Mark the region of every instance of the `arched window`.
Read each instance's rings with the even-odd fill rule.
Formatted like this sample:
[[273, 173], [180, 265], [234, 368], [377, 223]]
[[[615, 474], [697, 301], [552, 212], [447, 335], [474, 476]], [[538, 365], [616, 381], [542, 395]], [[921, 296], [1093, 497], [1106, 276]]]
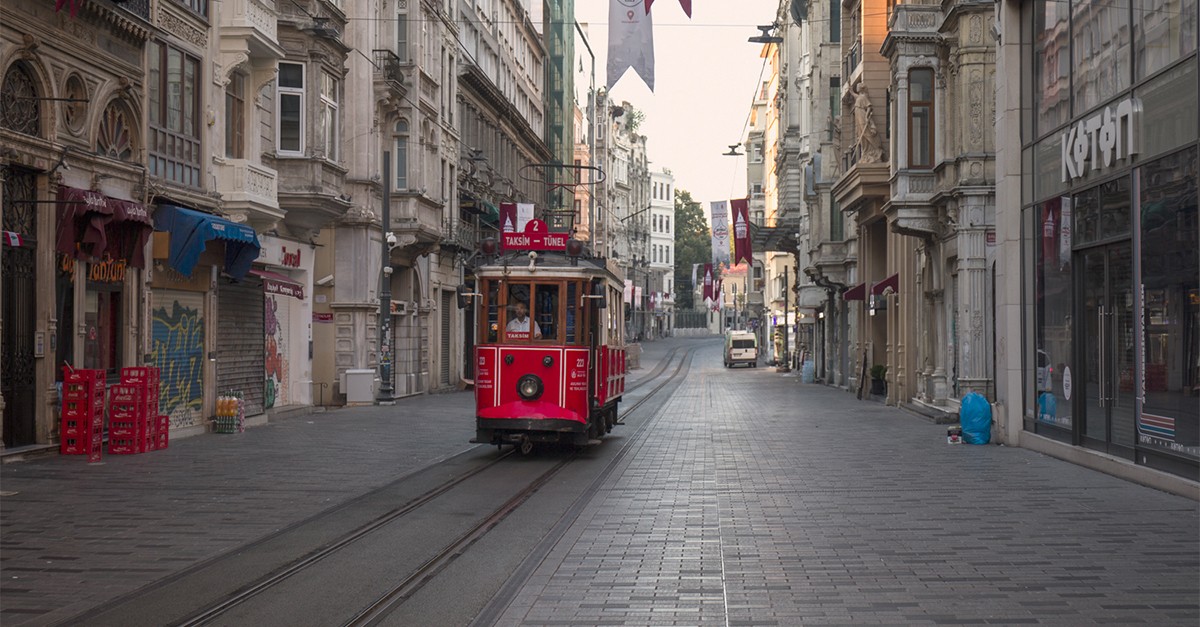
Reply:
[[23, 63], [16, 63], [9, 68], [4, 77], [3, 87], [0, 91], [0, 126], [27, 135], [40, 136], [40, 103], [38, 91], [32, 74]]
[[121, 161], [131, 161], [134, 153], [133, 146], [132, 128], [129, 122], [129, 118], [124, 108], [115, 101], [108, 105], [101, 119], [96, 145], [96, 154]]
[[407, 172], [407, 151], [409, 136], [409, 126], [407, 120], [400, 120], [396, 122], [394, 129], [395, 141], [394, 161], [393, 165], [395, 169], [395, 186], [397, 190], [404, 190], [409, 188]]
[[918, 68], [910, 71], [909, 76], [908, 147], [908, 168], [931, 168], [934, 149], [933, 132], [934, 117], [933, 80], [934, 76], [932, 68]]

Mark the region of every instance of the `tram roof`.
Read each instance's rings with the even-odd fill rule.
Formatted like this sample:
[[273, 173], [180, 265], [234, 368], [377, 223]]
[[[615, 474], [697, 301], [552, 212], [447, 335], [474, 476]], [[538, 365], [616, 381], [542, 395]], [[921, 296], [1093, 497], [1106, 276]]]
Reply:
[[502, 254], [476, 267], [475, 274], [480, 277], [503, 275], [511, 277], [590, 276], [602, 273], [619, 282], [624, 280], [624, 273], [613, 259], [579, 256], [574, 264], [565, 253], [557, 251], [537, 251], [538, 255], [535, 262], [534, 270], [530, 271], [528, 251], [514, 251]]

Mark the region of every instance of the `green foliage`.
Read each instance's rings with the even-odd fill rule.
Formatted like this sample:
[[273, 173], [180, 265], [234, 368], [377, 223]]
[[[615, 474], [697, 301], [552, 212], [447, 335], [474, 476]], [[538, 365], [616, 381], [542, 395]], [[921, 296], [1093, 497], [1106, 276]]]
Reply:
[[629, 133], [636, 133], [640, 127], [645, 118], [645, 112], [629, 107], [626, 114], [627, 126]]
[[882, 364], [876, 364], [871, 367], [869, 372], [872, 379], [877, 379], [881, 380], [885, 378], [887, 366]]
[[711, 262], [712, 257], [711, 244], [711, 232], [700, 203], [692, 199], [690, 192], [676, 187], [675, 202], [675, 300], [677, 310], [695, 309], [693, 294], [692, 273], [693, 264], [702, 264]]

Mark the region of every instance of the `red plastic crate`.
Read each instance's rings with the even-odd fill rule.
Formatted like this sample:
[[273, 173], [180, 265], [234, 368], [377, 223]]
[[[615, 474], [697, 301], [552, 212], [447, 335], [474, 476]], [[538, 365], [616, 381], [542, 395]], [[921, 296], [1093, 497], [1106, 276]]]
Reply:
[[145, 403], [148, 396], [147, 390], [143, 387], [135, 385], [125, 384], [119, 384], [111, 387], [108, 392], [108, 396], [110, 403]]
[[166, 432], [161, 432], [151, 437], [152, 447], [150, 450], [160, 450], [168, 448], [169, 440], [169, 434]]
[[165, 434], [169, 432], [170, 426], [170, 420], [168, 415], [161, 415], [162, 414], [152, 417], [156, 425], [155, 429], [158, 433]]
[[61, 440], [60, 445], [60, 454], [67, 455], [89, 455], [97, 457], [102, 446], [101, 434], [98, 432], [89, 435], [77, 436], [64, 435]]
[[119, 436], [110, 433], [108, 450], [109, 454], [117, 454], [121, 455], [136, 454], [145, 452], [145, 439], [129, 435], [123, 435]]
[[64, 383], [101, 383], [105, 381], [105, 371], [100, 369], [73, 369], [64, 365], [63, 370], [63, 379]]
[[144, 384], [152, 382], [156, 384], [159, 380], [159, 369], [156, 367], [143, 366], [141, 367], [127, 367], [121, 369], [121, 383], [135, 383]]

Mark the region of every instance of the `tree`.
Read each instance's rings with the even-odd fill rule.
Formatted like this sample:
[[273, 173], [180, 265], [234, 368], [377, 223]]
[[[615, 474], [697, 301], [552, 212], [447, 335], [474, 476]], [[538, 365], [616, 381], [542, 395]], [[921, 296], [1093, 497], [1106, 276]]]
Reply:
[[[690, 310], [696, 308], [693, 296], [695, 286], [692, 281], [692, 265], [710, 263], [712, 259], [711, 242], [711, 232], [700, 203], [692, 199], [690, 192], [676, 187], [675, 200], [675, 300], [677, 310]], [[703, 280], [697, 276], [697, 281]], [[714, 267], [714, 279], [716, 271]]]

